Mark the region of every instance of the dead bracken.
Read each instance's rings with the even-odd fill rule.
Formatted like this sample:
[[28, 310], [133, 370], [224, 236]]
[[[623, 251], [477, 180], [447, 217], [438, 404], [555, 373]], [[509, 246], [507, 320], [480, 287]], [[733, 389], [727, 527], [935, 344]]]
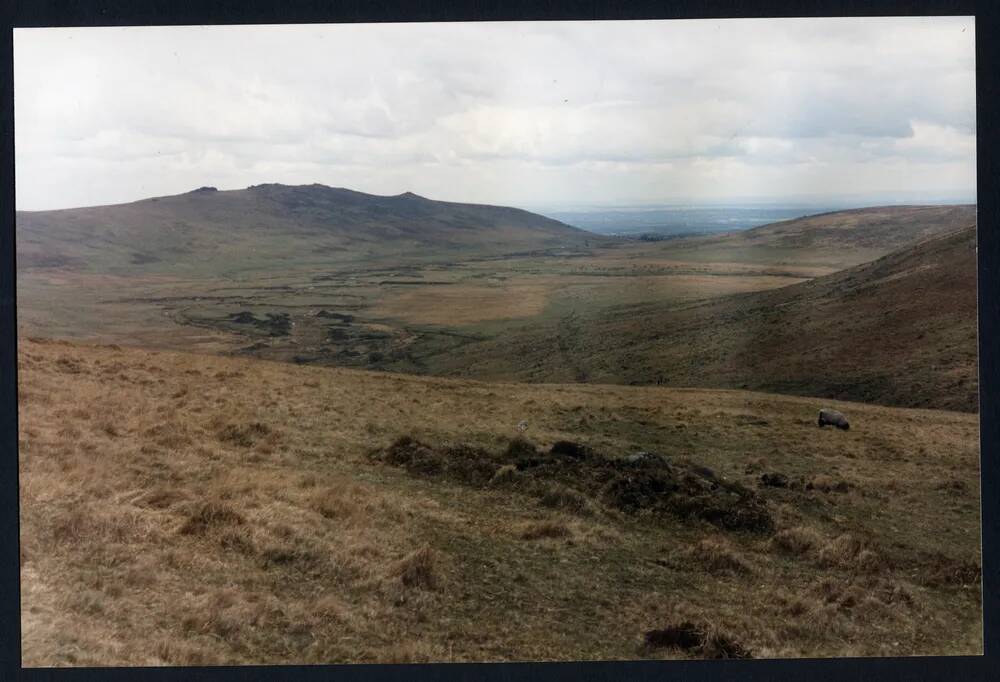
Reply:
[[500, 482], [537, 498], [544, 506], [585, 513], [595, 506], [631, 515], [704, 520], [726, 530], [771, 534], [775, 525], [764, 501], [755, 491], [717, 476], [709, 469], [688, 461], [670, 461], [658, 456], [612, 458], [597, 452], [588, 446], [560, 440], [545, 452], [522, 437], [511, 441], [504, 450], [494, 451], [466, 444], [442, 444], [435, 447], [404, 435], [386, 448], [370, 453], [373, 459], [402, 468], [414, 476], [443, 478], [474, 487], [485, 487]]

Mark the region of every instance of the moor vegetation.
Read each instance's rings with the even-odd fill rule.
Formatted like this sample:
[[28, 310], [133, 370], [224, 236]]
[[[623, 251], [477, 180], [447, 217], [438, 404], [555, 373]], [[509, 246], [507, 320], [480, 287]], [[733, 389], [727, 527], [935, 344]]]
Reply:
[[926, 407], [974, 412], [978, 410], [976, 231], [972, 224], [893, 252], [874, 261], [781, 288], [718, 297], [694, 302], [635, 304], [567, 318], [539, 328], [524, 327], [501, 338], [468, 345], [450, 353], [441, 363], [455, 373], [474, 365], [476, 375], [537, 381], [587, 381], [739, 388], [911, 407]]
[[[236, 191], [201, 190], [116, 206], [17, 214], [22, 647], [25, 666], [220, 664], [942, 655], [982, 653], [975, 206], [884, 207], [811, 216], [726, 235], [645, 241], [600, 237], [518, 209], [437, 202], [410, 194], [382, 197], [329, 187], [262, 185]], [[848, 414], [851, 430], [819, 428], [816, 413], [825, 406]]]
[[23, 334], [155, 348], [237, 355], [305, 364], [504, 381], [690, 386], [751, 389], [903, 406], [977, 410], [975, 206], [894, 206], [843, 211], [789, 220], [736, 233], [644, 243], [597, 236], [518, 209], [432, 201], [412, 194], [384, 197], [322, 186], [262, 185], [236, 191], [202, 190], [115, 206], [18, 213], [19, 321]]
[[851, 415], [851, 431], [817, 428], [815, 399], [736, 391], [649, 387], [483, 383], [23, 338], [19, 348], [23, 664], [28, 665], [137, 665], [423, 661], [974, 654], [982, 652], [977, 415], [823, 401]]

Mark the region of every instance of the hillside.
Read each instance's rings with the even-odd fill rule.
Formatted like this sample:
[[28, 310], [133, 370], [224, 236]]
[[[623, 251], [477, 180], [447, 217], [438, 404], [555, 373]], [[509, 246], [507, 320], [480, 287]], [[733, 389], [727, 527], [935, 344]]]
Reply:
[[975, 222], [976, 208], [971, 205], [952, 206], [901, 206], [875, 207], [840, 211], [809, 216], [793, 220], [773, 223], [748, 230], [728, 237], [748, 246], [763, 244], [793, 248], [820, 248], [824, 247], [847, 248], [883, 248], [891, 251], [932, 236], [956, 224]]
[[922, 240], [976, 222], [976, 205], [946, 205], [942, 206], [888, 206], [846, 210], [809, 216], [722, 235], [675, 240], [664, 243], [663, 251], [692, 261], [713, 260], [741, 262], [768, 262], [778, 264], [832, 266], [838, 269], [866, 262]]
[[[977, 408], [975, 206], [891, 207], [824, 214], [722, 236], [651, 243], [606, 240], [516, 209], [435, 202], [410, 195], [379, 197], [319, 186], [266, 185], [233, 192], [202, 191], [119, 206], [19, 216], [19, 249], [33, 267], [18, 263], [19, 333], [316, 364], [506, 381], [665, 384], [679, 387], [744, 388], [908, 406], [973, 411]], [[199, 246], [182, 246], [185, 233]]]
[[[19, 343], [22, 651], [25, 666], [635, 659], [640, 658], [981, 655], [978, 417], [952, 412], [901, 409], [749, 392], [615, 386], [494, 384], [23, 339]], [[823, 404], [842, 409], [853, 421], [850, 432], [816, 428], [816, 409]], [[664, 646], [666, 631], [692, 632], [682, 647]], [[530, 443], [512, 440], [523, 418]]]
[[458, 253], [489, 255], [557, 248], [576, 248], [603, 238], [526, 211], [505, 207], [433, 201], [410, 193], [393, 196], [380, 196], [320, 185], [294, 186], [268, 184], [230, 191], [203, 188], [179, 195], [154, 198], [118, 205], [60, 210], [17, 213], [18, 268], [57, 267], [107, 274], [221, 275], [252, 269], [270, 270], [310, 264], [390, 257], [449, 258]]
[[465, 345], [458, 351], [435, 359], [443, 371], [459, 374], [472, 363], [480, 375], [535, 381], [588, 381], [752, 389], [905, 406], [974, 411], [978, 408], [976, 264], [975, 227], [971, 226], [922, 241], [871, 262], [790, 286], [685, 304], [642, 304], [593, 313], [570, 314], [542, 329], [523, 327], [500, 340]]

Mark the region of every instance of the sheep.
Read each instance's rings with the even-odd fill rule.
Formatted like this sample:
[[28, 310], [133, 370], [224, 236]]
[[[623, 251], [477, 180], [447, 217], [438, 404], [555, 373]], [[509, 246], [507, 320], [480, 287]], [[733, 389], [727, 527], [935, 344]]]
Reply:
[[826, 425], [832, 425], [842, 430], [847, 430], [850, 428], [849, 423], [845, 415], [838, 411], [827, 408], [820, 409], [818, 420], [818, 426], [823, 427]]

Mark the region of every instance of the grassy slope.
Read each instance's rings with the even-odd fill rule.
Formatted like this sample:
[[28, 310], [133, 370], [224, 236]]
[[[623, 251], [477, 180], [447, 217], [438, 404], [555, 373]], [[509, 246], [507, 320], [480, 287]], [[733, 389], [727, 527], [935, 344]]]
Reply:
[[862, 208], [821, 214], [765, 225], [745, 231], [715, 236], [664, 242], [661, 250], [683, 260], [732, 260], [738, 262], [762, 262], [774, 264], [832, 266], [839, 269], [867, 262], [919, 241], [976, 222], [976, 205], [959, 205], [955, 206], [897, 206]]
[[[748, 392], [613, 386], [487, 384], [200, 356], [25, 340], [19, 344], [23, 646], [25, 665], [152, 664], [444, 660], [604, 659], [685, 655], [678, 650], [639, 651], [644, 632], [688, 619], [728, 635], [759, 656], [980, 654], [978, 423], [976, 415], [833, 402], [853, 418], [850, 432], [816, 429], [816, 407], [829, 402]], [[637, 519], [604, 509], [585, 515], [545, 506], [516, 489], [474, 489], [436, 479], [416, 478], [364, 455], [406, 433], [432, 443], [450, 440], [502, 448], [520, 419], [529, 419], [528, 435], [543, 446], [563, 437], [588, 443], [612, 455], [650, 448], [672, 457], [690, 456], [727, 478], [755, 487], [762, 471], [815, 482], [813, 490], [761, 488], [778, 528], [773, 537], [724, 532], [702, 522]], [[821, 491], [843, 480], [848, 492]]]
[[975, 227], [969, 226], [893, 252], [875, 261], [787, 287], [722, 297], [692, 304], [643, 304], [594, 313], [572, 311], [543, 329], [526, 326], [502, 339], [464, 346], [460, 351], [435, 359], [442, 371], [459, 373], [474, 365], [479, 375], [542, 381], [590, 380], [751, 389], [897, 405], [975, 411], [978, 406]]

